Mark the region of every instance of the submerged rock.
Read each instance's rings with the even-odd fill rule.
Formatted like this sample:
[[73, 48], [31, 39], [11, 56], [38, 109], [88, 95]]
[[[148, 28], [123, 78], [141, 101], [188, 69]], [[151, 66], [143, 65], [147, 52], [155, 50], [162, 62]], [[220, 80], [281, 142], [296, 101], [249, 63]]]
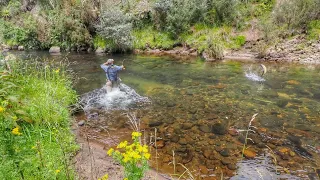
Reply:
[[213, 125], [212, 128], [212, 132], [215, 134], [221, 135], [225, 135], [227, 132], [226, 126], [221, 123], [217, 123]]
[[161, 121], [154, 120], [149, 122], [149, 127], [154, 127], [162, 125], [164, 123]]
[[245, 150], [244, 152], [244, 156], [249, 159], [255, 158], [256, 157], [256, 153], [253, 151], [249, 150]]
[[211, 131], [211, 127], [207, 125], [200, 125], [199, 128], [199, 130], [205, 133], [210, 133]]

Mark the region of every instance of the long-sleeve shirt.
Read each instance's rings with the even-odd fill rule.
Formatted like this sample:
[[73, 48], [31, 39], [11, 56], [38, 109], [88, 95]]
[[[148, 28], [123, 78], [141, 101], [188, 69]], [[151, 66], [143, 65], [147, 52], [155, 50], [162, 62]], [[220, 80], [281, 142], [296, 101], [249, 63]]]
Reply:
[[101, 64], [101, 68], [106, 72], [106, 76], [108, 80], [113, 81], [117, 81], [118, 77], [118, 71], [122, 70], [123, 69], [122, 66], [113, 65], [109, 65]]

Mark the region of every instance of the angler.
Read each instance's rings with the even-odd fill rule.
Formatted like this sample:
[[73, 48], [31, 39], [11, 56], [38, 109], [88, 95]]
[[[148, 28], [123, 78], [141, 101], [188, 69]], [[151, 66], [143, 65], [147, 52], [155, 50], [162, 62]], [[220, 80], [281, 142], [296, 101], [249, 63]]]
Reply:
[[119, 66], [113, 64], [114, 62], [114, 60], [112, 59], [108, 59], [106, 63], [101, 64], [101, 68], [105, 71], [107, 79], [106, 81], [107, 93], [109, 93], [113, 90], [118, 88], [120, 83], [120, 78], [118, 76], [118, 72], [125, 69], [123, 65]]

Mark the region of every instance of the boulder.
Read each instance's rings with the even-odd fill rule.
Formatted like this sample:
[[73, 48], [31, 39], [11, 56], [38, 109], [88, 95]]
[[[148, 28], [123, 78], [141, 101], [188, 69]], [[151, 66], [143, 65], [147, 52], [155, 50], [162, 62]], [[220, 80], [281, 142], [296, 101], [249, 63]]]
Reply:
[[60, 47], [56, 46], [52, 46], [49, 50], [49, 53], [60, 53]]
[[100, 47], [98, 47], [95, 52], [95, 53], [100, 54], [101, 54], [105, 53], [105, 49], [104, 49]]
[[18, 50], [21, 51], [25, 50], [24, 49], [24, 46], [18, 46]]

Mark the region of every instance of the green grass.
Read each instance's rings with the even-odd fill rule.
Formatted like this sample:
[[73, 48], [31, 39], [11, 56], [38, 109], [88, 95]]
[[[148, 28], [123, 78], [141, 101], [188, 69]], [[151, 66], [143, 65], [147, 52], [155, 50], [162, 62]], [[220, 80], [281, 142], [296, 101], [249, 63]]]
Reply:
[[146, 28], [139, 30], [134, 30], [133, 34], [134, 40], [134, 49], [146, 49], [146, 43], [152, 49], [158, 48], [159, 49], [171, 49], [175, 43], [175, 41], [171, 39], [169, 33], [156, 31], [157, 30], [152, 29], [152, 27], [146, 27]]
[[[2, 158], [0, 164], [0, 179], [75, 179], [75, 174], [70, 162], [71, 158], [77, 149], [73, 136], [70, 130], [70, 115], [69, 106], [76, 101], [76, 93], [71, 87], [71, 79], [64, 69], [63, 63], [58, 65], [51, 62], [30, 60], [31, 61], [18, 61], [10, 64], [10, 72], [3, 66], [1, 66], [0, 73], [0, 90], [1, 94], [0, 99], [0, 155]], [[19, 128], [19, 133], [15, 133], [14, 128]]]

